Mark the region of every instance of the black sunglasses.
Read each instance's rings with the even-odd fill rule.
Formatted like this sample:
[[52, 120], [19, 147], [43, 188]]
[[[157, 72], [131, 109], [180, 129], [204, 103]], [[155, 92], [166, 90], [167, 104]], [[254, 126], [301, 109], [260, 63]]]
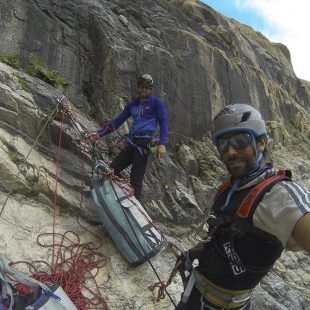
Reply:
[[246, 148], [252, 141], [252, 136], [246, 133], [239, 133], [227, 138], [223, 137], [224, 138], [219, 138], [217, 142], [217, 147], [219, 151], [221, 154], [227, 151], [229, 147], [229, 145], [231, 145], [236, 149], [241, 149]]
[[138, 85], [138, 88], [142, 89], [151, 90], [152, 88], [152, 86], [148, 85]]

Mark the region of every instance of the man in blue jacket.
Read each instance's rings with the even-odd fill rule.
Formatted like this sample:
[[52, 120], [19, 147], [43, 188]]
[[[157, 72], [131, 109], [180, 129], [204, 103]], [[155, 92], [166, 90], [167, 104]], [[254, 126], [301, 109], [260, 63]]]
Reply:
[[156, 155], [160, 158], [164, 157], [166, 153], [166, 145], [168, 141], [168, 120], [166, 106], [162, 100], [154, 96], [150, 96], [153, 85], [153, 78], [148, 74], [144, 74], [137, 80], [138, 93], [138, 97], [128, 103], [120, 114], [114, 119], [106, 125], [97, 131], [89, 133], [87, 137], [91, 142], [95, 141], [117, 129], [130, 117], [132, 118], [132, 125], [128, 136], [128, 140], [126, 145], [112, 162], [110, 166], [116, 175], [120, 175], [120, 172], [132, 164], [130, 178], [130, 182], [134, 189], [134, 194], [136, 198], [140, 200], [142, 192], [142, 185], [146, 169], [149, 152], [148, 148], [159, 125], [159, 142]]

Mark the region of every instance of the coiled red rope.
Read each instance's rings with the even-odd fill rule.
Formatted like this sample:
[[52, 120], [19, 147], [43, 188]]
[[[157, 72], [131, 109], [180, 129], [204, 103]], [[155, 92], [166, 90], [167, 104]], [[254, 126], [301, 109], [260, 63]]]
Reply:
[[[56, 255], [55, 263], [54, 267], [44, 261], [35, 261], [31, 263], [20, 261], [14, 263], [14, 265], [19, 264], [26, 264], [29, 270], [30, 276], [44, 283], [51, 282], [57, 282], [67, 294], [71, 300], [79, 310], [97, 309], [107, 310], [109, 309], [105, 298], [101, 296], [100, 290], [96, 280], [99, 270], [107, 263], [107, 259], [102, 253], [98, 252], [97, 248], [92, 242], [86, 243], [82, 243], [78, 235], [71, 231], [68, 231], [63, 234], [55, 233], [53, 237], [55, 243], [48, 243], [52, 238], [53, 233], [45, 233], [38, 236], [37, 241], [40, 246], [46, 248], [53, 248]], [[30, 289], [24, 285], [19, 285], [16, 287], [21, 294], [26, 294], [30, 293]]]
[[[68, 108], [63, 111], [62, 115], [60, 135], [57, 153], [56, 174], [56, 178], [54, 194], [53, 225], [52, 233], [46, 233], [40, 234], [37, 238], [37, 243], [42, 247], [52, 249], [52, 261], [51, 265], [44, 261], [37, 260], [30, 263], [23, 261], [14, 262], [12, 265], [23, 264], [27, 264], [30, 276], [44, 283], [49, 282], [57, 282], [67, 294], [78, 310], [87, 310], [94, 309], [109, 310], [106, 299], [102, 296], [98, 285], [96, 279], [100, 269], [107, 263], [107, 258], [97, 250], [102, 246], [99, 236], [95, 236], [100, 242], [98, 247], [93, 242], [82, 243], [76, 233], [69, 231], [62, 234], [56, 232], [55, 228], [56, 224], [57, 196], [57, 187], [60, 169], [60, 154], [64, 120], [67, 113], [72, 117], [73, 111]], [[27, 294], [31, 292], [30, 288], [22, 284], [15, 286], [21, 294]], [[84, 172], [84, 156], [82, 162], [82, 171], [81, 188], [84, 189], [84, 182], [83, 178]], [[91, 232], [81, 225], [77, 215], [77, 221], [80, 226], [91, 233]], [[81, 190], [80, 209], [81, 209], [83, 197]]]

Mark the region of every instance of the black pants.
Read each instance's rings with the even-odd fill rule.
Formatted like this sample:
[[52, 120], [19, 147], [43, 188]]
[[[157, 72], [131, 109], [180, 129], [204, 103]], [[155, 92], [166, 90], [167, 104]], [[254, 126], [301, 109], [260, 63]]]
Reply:
[[[189, 299], [186, 304], [182, 303], [182, 301], [176, 306], [175, 310], [202, 310], [200, 309], [207, 310], [211, 309], [214, 310], [219, 310], [224, 309], [222, 308], [211, 304], [209, 303], [204, 301], [206, 307], [202, 308], [201, 307], [202, 303], [201, 302], [201, 295], [199, 291], [194, 286], [189, 297]], [[240, 307], [236, 308], [233, 308], [233, 310], [237, 310], [239, 309], [246, 310], [250, 310], [250, 302], [245, 306]], [[225, 309], [227, 309], [228, 308], [224, 308]]]
[[130, 176], [130, 182], [134, 189], [134, 194], [137, 199], [140, 200], [142, 193], [143, 181], [146, 170], [148, 159], [149, 154], [145, 146], [149, 143], [149, 139], [140, 139], [133, 142], [139, 147], [137, 147], [128, 143], [125, 147], [112, 162], [110, 165], [116, 175], [121, 176], [120, 172], [132, 164]]

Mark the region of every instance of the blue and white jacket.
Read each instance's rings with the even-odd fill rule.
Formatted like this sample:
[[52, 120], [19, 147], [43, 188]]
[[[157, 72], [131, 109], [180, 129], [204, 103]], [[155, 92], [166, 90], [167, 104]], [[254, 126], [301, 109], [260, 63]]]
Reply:
[[108, 134], [114, 130], [118, 128], [131, 116], [133, 121], [129, 134], [134, 136], [144, 132], [155, 133], [159, 125], [160, 131], [159, 144], [163, 144], [166, 145], [168, 141], [168, 119], [166, 106], [162, 100], [154, 96], [148, 96], [141, 104], [139, 98], [137, 98], [127, 104], [121, 113], [114, 119], [105, 126], [99, 129], [98, 132], [99, 136], [102, 137]]

